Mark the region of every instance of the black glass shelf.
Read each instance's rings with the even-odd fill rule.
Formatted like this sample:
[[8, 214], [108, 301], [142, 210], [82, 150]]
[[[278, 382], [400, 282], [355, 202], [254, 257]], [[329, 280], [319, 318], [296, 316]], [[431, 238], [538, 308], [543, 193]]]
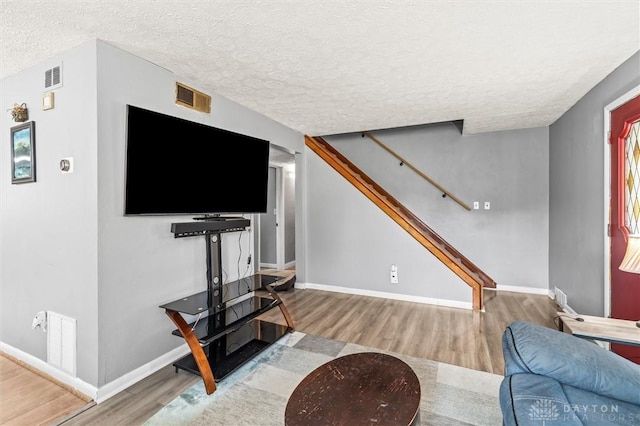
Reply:
[[[265, 297], [254, 296], [232, 305], [228, 306], [224, 309], [202, 318], [189, 324], [195, 334], [201, 345], [205, 345], [219, 338], [240, 328], [245, 323], [251, 320], [282, 303], [281, 301]], [[182, 336], [179, 330], [177, 329], [172, 332], [173, 335]]]
[[209, 290], [197, 293], [171, 302], [166, 304], [160, 305], [161, 308], [191, 315], [197, 315], [203, 313], [211, 314], [226, 309], [224, 305], [226, 302], [257, 290], [259, 290], [282, 279], [282, 277], [267, 275], [257, 274], [237, 280], [213, 287], [212, 292], [215, 294], [210, 294]]
[[[204, 348], [208, 360], [216, 382], [220, 381], [249, 360], [254, 357], [289, 331], [287, 326], [254, 319], [245, 324], [232, 335], [224, 338], [220, 341]], [[193, 355], [190, 354], [172, 364], [176, 367], [200, 376], [200, 372], [195, 362]]]

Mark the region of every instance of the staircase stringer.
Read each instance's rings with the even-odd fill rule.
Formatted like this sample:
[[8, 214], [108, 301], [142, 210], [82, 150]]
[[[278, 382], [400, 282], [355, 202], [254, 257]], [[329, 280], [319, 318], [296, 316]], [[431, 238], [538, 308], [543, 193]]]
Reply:
[[[430, 238], [424, 228], [430, 229], [411, 213], [399, 202], [389, 195], [384, 195], [385, 191], [322, 139], [305, 136], [306, 145], [353, 185], [407, 232], [417, 241], [467, 284], [472, 288], [472, 305], [474, 310], [483, 310], [483, 280], [463, 264], [455, 259], [441, 247]], [[445, 241], [441, 239], [443, 245], [449, 246]], [[324, 150], [330, 146], [330, 150]], [[404, 213], [409, 212], [409, 216]]]

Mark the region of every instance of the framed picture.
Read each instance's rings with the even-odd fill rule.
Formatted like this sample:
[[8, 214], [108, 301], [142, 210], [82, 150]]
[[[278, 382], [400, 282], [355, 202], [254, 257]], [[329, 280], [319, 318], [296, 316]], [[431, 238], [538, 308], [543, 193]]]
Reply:
[[32, 121], [27, 123], [17, 126], [11, 128], [11, 160], [12, 182], [14, 184], [19, 183], [36, 182], [35, 155], [35, 122]]

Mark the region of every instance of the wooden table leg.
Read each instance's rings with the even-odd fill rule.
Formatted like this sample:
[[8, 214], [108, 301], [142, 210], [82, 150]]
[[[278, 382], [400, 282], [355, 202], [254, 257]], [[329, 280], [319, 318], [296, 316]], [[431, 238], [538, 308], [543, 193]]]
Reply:
[[279, 296], [276, 292], [271, 285], [266, 285], [265, 288], [274, 299], [280, 302], [279, 307], [287, 323], [289, 330], [291, 333], [295, 331], [294, 323], [284, 304]]
[[207, 394], [212, 394], [216, 389], [215, 380], [208, 359], [195, 334], [179, 312], [166, 309], [165, 312], [177, 327], [190, 348], [192, 354], [197, 365], [204, 383]]

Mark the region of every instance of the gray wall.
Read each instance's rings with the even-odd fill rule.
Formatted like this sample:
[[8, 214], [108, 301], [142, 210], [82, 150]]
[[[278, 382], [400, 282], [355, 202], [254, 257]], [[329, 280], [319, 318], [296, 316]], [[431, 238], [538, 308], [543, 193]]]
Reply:
[[[96, 384], [98, 379], [98, 248], [96, 243], [98, 235], [97, 138], [96, 43], [88, 43], [2, 80], [0, 84], [0, 208], [0, 256], [2, 260], [0, 283], [2, 294], [0, 301], [0, 341], [46, 361], [46, 334], [30, 328], [33, 317], [39, 310], [50, 310], [77, 319], [77, 375], [87, 382]], [[11, 185], [9, 129], [15, 125], [6, 110], [15, 104], [25, 102], [29, 108], [29, 118], [35, 122], [37, 183]], [[55, 109], [43, 112], [40, 107], [45, 71], [60, 64], [63, 60], [63, 87], [56, 90]], [[58, 164], [63, 157], [75, 157], [75, 173], [61, 174]]]
[[296, 176], [295, 179], [295, 200], [296, 208], [294, 224], [295, 230], [296, 277], [298, 281], [302, 283], [307, 282], [307, 249], [308, 219], [307, 214], [308, 208], [307, 195], [308, 189], [306, 173], [307, 173], [307, 159], [311, 153], [306, 147], [300, 152], [296, 152], [295, 157]]
[[270, 264], [275, 265], [277, 261], [276, 239], [277, 225], [276, 227], [277, 219], [274, 210], [276, 207], [276, 167], [269, 167], [268, 180], [268, 193], [266, 214], [259, 215], [260, 221], [260, 258], [259, 260], [261, 264]]
[[[9, 164], [9, 114], [0, 114], [0, 160], [3, 165], [0, 180], [2, 251], [0, 340], [42, 360], [46, 358], [45, 334], [31, 330], [32, 317], [38, 310], [53, 310], [78, 320], [78, 375], [81, 380], [99, 387], [183, 344], [179, 338], [169, 335], [173, 327], [158, 305], [173, 299], [205, 288], [205, 244], [202, 238], [174, 239], [170, 231], [170, 222], [187, 221], [191, 217], [124, 217], [125, 105], [131, 104], [187, 119], [274, 141], [292, 151], [302, 150], [302, 135], [224, 98], [213, 95], [211, 116], [175, 106], [173, 99], [176, 80], [191, 84], [166, 70], [101, 41], [92, 41], [44, 63], [2, 80], [1, 104], [6, 110], [16, 102], [26, 102], [36, 123], [38, 183], [11, 186], [4, 164]], [[226, 234], [223, 239], [223, 266], [226, 279], [245, 273], [247, 257], [254, 242], [252, 232]], [[64, 86], [56, 91], [56, 108], [50, 111], [41, 111], [39, 107], [44, 71], [64, 60], [63, 76]], [[75, 160], [75, 173], [63, 176], [58, 169], [59, 159], [72, 155]]]
[[640, 83], [640, 53], [636, 53], [595, 87], [550, 127], [550, 188], [549, 277], [550, 285], [559, 287], [567, 293], [568, 304], [577, 312], [594, 315], [604, 315], [605, 238], [604, 197], [605, 178], [604, 173], [604, 107]]
[[[491, 201], [491, 210], [467, 211], [449, 199], [442, 199], [442, 194], [371, 141], [358, 135], [340, 135], [326, 138], [341, 152], [426, 222], [431, 227], [502, 285], [529, 287], [543, 291], [548, 288], [548, 131], [542, 128], [462, 136], [452, 124], [442, 124], [376, 132], [378, 138], [470, 205], [474, 201]], [[353, 188], [345, 189], [346, 182], [326, 166], [321, 166], [315, 155], [307, 150], [307, 214], [309, 218], [307, 242], [308, 282], [464, 301], [469, 301], [470, 289], [453, 274], [366, 199]], [[392, 263], [399, 266], [399, 286], [389, 285], [389, 268]]]
[[[345, 287], [349, 288], [465, 302], [471, 303], [471, 289], [460, 280], [451, 279], [452, 273], [370, 201], [314, 153], [307, 150], [307, 217], [308, 223], [306, 245], [306, 283]], [[397, 265], [399, 272], [399, 284], [390, 285], [389, 271], [391, 264]], [[444, 281], [449, 285], [439, 286]]]
[[290, 168], [293, 166], [285, 166], [283, 169], [284, 193], [284, 207], [285, 233], [284, 240], [285, 248], [284, 252], [285, 256], [284, 262], [287, 263], [295, 261], [295, 206], [296, 202], [295, 191], [295, 169]]
[[[273, 213], [276, 206], [276, 167], [270, 167], [269, 172], [269, 180], [267, 213], [260, 215], [260, 263], [266, 265], [277, 265], [277, 234], [276, 217]], [[278, 226], [284, 226], [284, 263], [295, 261], [295, 173], [291, 171], [289, 164], [282, 164], [278, 166], [281, 170], [283, 191], [282, 195], [283, 209], [283, 222]], [[291, 161], [293, 161], [293, 155], [291, 155]]]
[[[98, 42], [98, 110], [99, 174], [99, 236], [100, 264], [99, 268], [100, 342], [100, 384], [106, 383], [184, 343], [170, 334], [172, 326], [158, 305], [180, 296], [206, 289], [204, 238], [174, 239], [170, 231], [170, 222], [189, 221], [190, 217], [126, 217], [122, 216], [124, 194], [125, 104], [130, 104], [272, 141], [291, 150], [301, 149], [302, 135], [224, 98], [213, 95], [211, 115], [207, 115], [179, 107], [174, 104], [175, 79], [193, 86], [191, 82], [181, 79], [166, 70], [105, 43]], [[254, 234], [243, 232], [223, 235], [223, 267], [226, 279], [232, 279], [244, 273]], [[114, 318], [113, 309], [120, 313]]]

